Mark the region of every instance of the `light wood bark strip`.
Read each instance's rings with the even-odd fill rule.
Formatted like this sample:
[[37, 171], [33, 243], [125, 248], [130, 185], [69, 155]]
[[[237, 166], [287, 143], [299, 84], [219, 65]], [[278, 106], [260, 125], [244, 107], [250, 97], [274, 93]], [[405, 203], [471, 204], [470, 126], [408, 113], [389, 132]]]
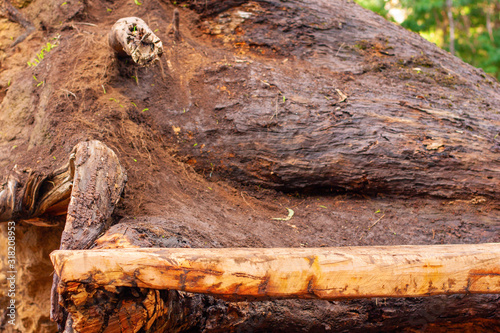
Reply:
[[59, 286], [59, 292], [63, 292], [67, 282], [84, 282], [92, 284], [150, 288], [155, 289], [173, 289], [230, 298], [315, 298], [326, 299], [388, 297], [412, 297], [445, 294], [500, 293], [500, 244], [491, 244], [415, 246], [320, 248], [299, 249], [295, 248], [250, 249], [246, 248], [224, 249], [161, 249], [155, 248], [65, 251], [55, 251], [50, 255], [56, 271], [62, 282]]

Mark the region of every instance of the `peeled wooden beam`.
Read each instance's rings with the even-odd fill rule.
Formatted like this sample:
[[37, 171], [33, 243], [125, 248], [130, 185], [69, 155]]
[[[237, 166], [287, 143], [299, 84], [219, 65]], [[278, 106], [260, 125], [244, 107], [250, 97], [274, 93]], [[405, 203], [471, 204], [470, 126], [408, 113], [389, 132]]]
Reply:
[[142, 19], [135, 17], [129, 17], [118, 20], [113, 26], [109, 34], [109, 43], [112, 49], [119, 55], [126, 55], [131, 56], [134, 61], [138, 64], [144, 66], [150, 65], [161, 57], [163, 50], [162, 42], [147, 25]]
[[257, 299], [282, 298], [317, 298], [326, 300], [377, 297], [409, 297], [445, 294], [500, 293], [500, 244], [462, 245], [326, 248], [294, 249], [123, 249], [76, 251], [55, 251], [50, 255], [56, 272], [60, 278], [59, 293], [65, 292], [67, 283], [84, 282], [91, 284], [179, 290], [196, 293], [202, 293], [232, 299], [250, 298]]

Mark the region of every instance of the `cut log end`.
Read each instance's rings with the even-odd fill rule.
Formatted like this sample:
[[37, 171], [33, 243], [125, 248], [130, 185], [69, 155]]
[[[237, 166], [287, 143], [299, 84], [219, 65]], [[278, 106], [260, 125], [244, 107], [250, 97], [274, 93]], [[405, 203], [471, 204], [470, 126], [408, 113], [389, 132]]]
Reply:
[[159, 60], [163, 53], [163, 46], [161, 41], [147, 25], [142, 19], [135, 17], [128, 17], [118, 20], [113, 26], [109, 34], [109, 43], [112, 49], [120, 56], [131, 56], [134, 62], [142, 66], [148, 66]]

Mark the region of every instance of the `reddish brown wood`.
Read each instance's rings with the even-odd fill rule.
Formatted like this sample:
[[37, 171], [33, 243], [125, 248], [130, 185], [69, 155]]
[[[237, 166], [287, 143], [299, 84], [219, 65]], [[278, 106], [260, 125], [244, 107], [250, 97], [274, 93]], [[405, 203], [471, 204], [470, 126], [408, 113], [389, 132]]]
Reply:
[[[180, 139], [178, 149], [188, 162], [203, 174], [284, 190], [319, 189], [368, 193], [384, 193], [449, 197], [465, 197], [476, 194], [498, 197], [500, 187], [500, 141], [497, 135], [500, 117], [494, 110], [500, 108], [500, 85], [481, 71], [466, 64], [418, 36], [363, 9], [353, 1], [261, 1], [257, 3], [242, 1], [191, 1], [180, 1], [205, 16], [199, 25], [200, 29], [241, 58], [203, 69], [195, 75], [192, 84], [204, 93], [190, 95], [189, 116], [173, 114], [168, 120], [157, 118], [163, 130]], [[177, 133], [172, 133], [172, 126], [181, 126]]]
[[[100, 141], [81, 142], [74, 147], [71, 158], [70, 168], [73, 172], [71, 195], [67, 211], [66, 223], [61, 239], [60, 249], [85, 249], [90, 248], [101, 233], [109, 227], [111, 221], [110, 217], [123, 191], [127, 178], [126, 173], [114, 152]], [[51, 296], [51, 319], [57, 322], [61, 330], [66, 324], [66, 313], [60, 305], [63, 301], [58, 293], [56, 288], [59, 282], [58, 274], [54, 274]]]

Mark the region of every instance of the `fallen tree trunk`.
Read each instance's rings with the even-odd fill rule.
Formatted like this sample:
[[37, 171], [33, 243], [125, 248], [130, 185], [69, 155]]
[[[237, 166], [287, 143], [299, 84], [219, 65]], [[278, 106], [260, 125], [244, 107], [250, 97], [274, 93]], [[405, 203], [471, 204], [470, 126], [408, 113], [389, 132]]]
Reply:
[[170, 290], [171, 289], [236, 299], [241, 298], [267, 299], [272, 298], [296, 298], [343, 299], [381, 297], [413, 297], [445, 294], [500, 293], [500, 244], [461, 245], [332, 248], [288, 249], [128, 249], [77, 251], [56, 251], [50, 254], [56, 273], [61, 279], [60, 293], [65, 292], [65, 284], [72, 282], [83, 282], [100, 286], [133, 287]]
[[213, 45], [228, 50], [228, 59], [236, 57], [234, 61], [216, 63], [195, 73], [189, 87], [196, 86], [202, 94], [190, 91], [185, 113], [174, 114], [167, 119], [161, 114], [152, 114], [155, 123], [177, 140], [179, 153], [199, 171], [212, 177], [232, 178], [236, 181], [290, 191], [307, 189], [415, 195], [430, 195], [444, 197], [469, 197], [476, 194], [497, 197], [500, 193], [500, 139], [498, 132], [500, 117], [494, 110], [500, 108], [500, 85], [492, 78], [416, 35], [348, 1], [243, 1], [204, 1], [186, 0], [181, 2], [203, 15], [198, 28], [212, 37]]
[[[498, 83], [417, 38], [348, 2], [312, 1], [220, 1], [185, 1], [204, 16], [188, 15], [191, 30], [186, 29], [164, 77], [154, 71], [144, 72], [145, 89], [138, 89], [123, 72], [124, 62], [105, 62], [104, 53], [83, 51], [79, 61], [69, 65], [64, 56], [50, 58], [50, 64], [36, 69], [70, 92], [67, 78], [57, 76], [60, 66], [75, 73], [89, 73], [96, 70], [100, 80], [80, 80], [74, 103], [42, 103], [36, 98], [23, 102], [12, 87], [2, 105], [11, 110], [26, 110], [38, 120], [31, 128], [23, 115], [18, 117], [25, 131], [58, 128], [48, 142], [60, 153], [69, 148], [66, 138], [81, 130], [82, 137], [104, 137], [119, 148], [125, 159], [134, 159], [133, 168], [148, 170], [136, 173], [133, 192], [120, 216], [129, 216], [131, 229], [137, 212], [146, 215], [162, 214], [190, 227], [181, 232], [190, 237], [199, 225], [220, 221], [220, 214], [203, 206], [224, 204], [238, 210], [239, 204], [257, 207], [256, 201], [230, 203], [227, 195], [200, 205], [207, 198], [197, 186], [171, 201], [162, 199], [185, 190], [170, 191], [180, 183], [192, 185], [176, 171], [174, 163], [157, 152], [175, 144], [181, 157], [214, 179], [230, 177], [239, 181], [288, 190], [322, 188], [363, 193], [426, 194], [447, 197], [482, 195], [498, 200], [498, 115], [493, 111], [499, 107]], [[334, 302], [317, 300], [246, 302], [229, 303], [209, 296], [131, 287], [100, 287], [76, 282], [59, 300], [73, 315], [75, 324], [82, 330], [109, 325], [109, 330], [131, 331], [130, 323], [157, 331], [260, 329], [264, 331], [388, 330], [422, 326], [430, 322], [459, 322], [498, 326], [498, 295], [441, 296], [411, 299], [389, 299], [382, 307], [375, 301]], [[92, 243], [86, 228], [93, 234], [106, 219], [93, 211], [100, 197], [83, 183], [79, 202], [83, 210], [72, 223], [77, 226], [64, 242], [76, 247]], [[263, 213], [248, 216], [250, 223], [230, 226], [247, 219], [244, 210], [205, 234], [206, 246], [241, 245], [233, 233], [236, 228], [246, 229], [251, 222], [270, 219]], [[113, 88], [113, 96], [139, 106], [169, 112], [140, 112], [122, 103], [124, 112], [117, 112], [107, 96], [96, 95], [102, 83]], [[480, 215], [496, 223], [495, 209], [488, 206], [456, 223], [459, 230]], [[66, 52], [78, 52], [78, 44], [88, 40], [68, 30], [58, 30], [67, 39]], [[248, 231], [258, 242], [245, 241], [245, 245], [273, 246], [272, 233]], [[142, 5], [163, 28], [168, 26], [156, 1]], [[293, 227], [315, 223], [313, 214], [297, 211]], [[14, 143], [2, 137], [2, 152], [15, 151], [11, 145], [29, 139], [29, 135], [16, 133]], [[359, 216], [366, 214], [364, 204], [352, 205], [348, 202], [335, 207], [336, 211], [352, 210]], [[439, 242], [432, 236], [398, 238], [390, 243]], [[465, 242], [482, 237], [481, 231], [467, 234], [446, 240]], [[346, 227], [346, 242], [355, 243], [360, 238], [353, 229], [358, 223]], [[155, 233], [145, 228], [137, 234], [135, 241], [154, 238]], [[152, 168], [135, 156], [145, 146]], [[370, 242], [383, 243], [382, 232], [373, 232]], [[51, 97], [53, 86], [43, 85], [43, 98]], [[449, 210], [444, 210], [433, 219], [452, 219]], [[157, 206], [141, 205], [139, 192]], [[85, 108], [84, 121], [77, 122], [76, 111]], [[30, 164], [33, 151], [18, 153]], [[291, 247], [309, 241], [302, 234]], [[494, 237], [495, 227], [490, 227], [485, 237]], [[11, 112], [2, 116], [12, 127]], [[279, 235], [292, 236], [285, 225]], [[21, 108], [17, 103], [32, 103], [33, 108]], [[338, 239], [330, 239], [327, 246], [336, 246]], [[90, 94], [83, 104], [80, 93]], [[28, 141], [41, 147], [35, 136]], [[261, 195], [262, 203], [274, 197]], [[40, 97], [36, 88], [26, 90]], [[5, 166], [11, 154], [1, 158]], [[140, 136], [147, 132], [155, 133], [153, 137]], [[313, 225], [319, 235], [322, 225]], [[42, 127], [38, 118], [48, 120]], [[167, 137], [161, 145], [160, 133]], [[416, 215], [412, 206], [406, 212]], [[431, 220], [420, 215], [414, 219]], [[108, 132], [98, 135], [104, 127]]]

